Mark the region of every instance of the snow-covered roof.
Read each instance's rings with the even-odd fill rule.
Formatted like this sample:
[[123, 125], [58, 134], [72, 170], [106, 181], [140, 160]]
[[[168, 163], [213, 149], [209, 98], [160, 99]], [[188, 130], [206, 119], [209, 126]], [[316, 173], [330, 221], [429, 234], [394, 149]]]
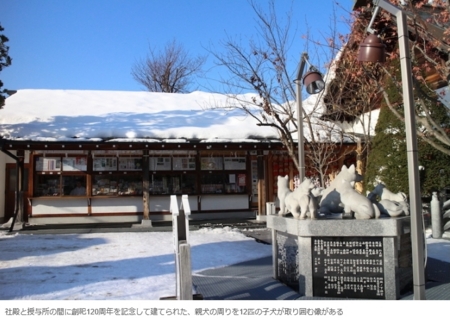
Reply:
[[[70, 141], [74, 140], [99, 141], [140, 141], [153, 142], [165, 140], [180, 142], [193, 139], [203, 142], [253, 142], [278, 138], [276, 130], [270, 127], [256, 125], [256, 121], [237, 108], [230, 108], [237, 102], [225, 95], [198, 91], [187, 94], [175, 94], [134, 91], [130, 92], [119, 91], [62, 90], [26, 89], [19, 90], [7, 99], [3, 110], [0, 110], [0, 137], [11, 140], [50, 141]], [[240, 96], [240, 100], [250, 101], [251, 94]]]

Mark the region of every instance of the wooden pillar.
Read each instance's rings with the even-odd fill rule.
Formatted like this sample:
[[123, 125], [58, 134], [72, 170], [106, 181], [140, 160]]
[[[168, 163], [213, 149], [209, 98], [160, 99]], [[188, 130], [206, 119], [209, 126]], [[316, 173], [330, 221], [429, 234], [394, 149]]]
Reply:
[[[356, 154], [356, 170], [358, 174], [364, 175], [363, 169], [363, 165], [362, 156], [363, 150], [362, 145], [360, 137], [357, 141]], [[361, 182], [357, 182], [356, 184], [355, 182], [355, 190], [356, 190], [360, 193], [364, 192], [363, 191], [363, 185]]]
[[92, 203], [91, 199], [92, 195], [92, 180], [93, 172], [92, 174], [93, 162], [93, 155], [91, 150], [88, 154], [87, 161], [88, 174], [86, 176], [86, 196], [88, 197], [87, 204], [87, 211], [89, 216], [92, 215]]
[[294, 164], [291, 160], [289, 156], [287, 156], [289, 169], [289, 186], [290, 190], [294, 190], [295, 188], [295, 184], [294, 177], [295, 179], [294, 168]]
[[[27, 191], [29, 196], [32, 197], [34, 196], [34, 191], [35, 161], [35, 152], [32, 150], [29, 154], [28, 158], [29, 162], [28, 168], [29, 172], [28, 177], [28, 189]], [[27, 208], [28, 208], [27, 215], [27, 221], [32, 215], [32, 207], [30, 202]]]
[[274, 196], [274, 182], [273, 161], [274, 157], [271, 151], [266, 159], [267, 168], [266, 171], [267, 176], [266, 177], [266, 196], [267, 202], [273, 202], [275, 201]]
[[24, 151], [22, 150], [18, 150], [17, 153], [18, 160], [17, 164], [18, 168], [17, 173], [17, 187], [16, 192], [17, 192], [16, 196], [18, 197], [18, 201], [16, 202], [18, 206], [18, 216], [16, 222], [20, 222], [21, 223], [25, 221], [24, 216], [24, 177], [25, 179], [24, 170]]
[[266, 167], [264, 159], [264, 155], [259, 153], [258, 151], [257, 160], [257, 178], [258, 180], [257, 185], [258, 191], [257, 189], [258, 195], [258, 214], [261, 215], [265, 215], [267, 214], [265, 204], [267, 202], [265, 188], [265, 176], [266, 178], [265, 169]]
[[149, 220], [150, 209], [149, 192], [150, 183], [149, 170], [149, 155], [148, 150], [144, 150], [143, 157], [143, 220]]

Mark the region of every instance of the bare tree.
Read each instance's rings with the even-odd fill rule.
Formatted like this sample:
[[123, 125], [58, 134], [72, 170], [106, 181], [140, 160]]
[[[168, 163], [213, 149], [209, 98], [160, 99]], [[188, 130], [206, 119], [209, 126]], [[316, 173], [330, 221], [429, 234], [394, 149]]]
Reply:
[[149, 54], [146, 58], [139, 61], [133, 65], [131, 73], [134, 79], [143, 85], [149, 92], [181, 93], [188, 92], [190, 87], [193, 82], [193, 77], [201, 73], [206, 58], [202, 56], [194, 57], [190, 57], [188, 51], [180, 44], [174, 40], [166, 45], [163, 51], [157, 52], [151, 48]]
[[[450, 46], [450, 26], [449, 22], [450, 16], [450, 5], [448, 1], [436, 0], [431, 3], [423, 1], [409, 1], [407, 5], [410, 12], [410, 27], [415, 35], [411, 48], [413, 67], [413, 83], [416, 101], [416, 111], [417, 133], [420, 138], [431, 146], [445, 154], [450, 155], [450, 108], [441, 108], [442, 111], [446, 111], [446, 121], [442, 122], [442, 115], [432, 110], [433, 106], [439, 103], [439, 93], [434, 92], [438, 88], [448, 88], [450, 77], [450, 62], [449, 58]], [[389, 77], [395, 78], [396, 70], [386, 68], [385, 70]], [[387, 96], [384, 92], [384, 96], [389, 107], [394, 110]], [[396, 116], [403, 120], [403, 115], [393, 112]], [[395, 82], [400, 89], [400, 81]], [[423, 12], [428, 13], [424, 18]]]
[[[450, 6], [448, 1], [436, 0], [431, 3], [423, 0], [409, 1], [390, 0], [407, 12], [408, 20], [408, 27], [411, 35], [410, 39], [411, 55], [416, 111], [417, 135], [425, 142], [446, 155], [450, 155], [450, 131], [449, 126], [450, 108], [438, 107], [441, 103], [439, 98], [449, 84], [450, 62], [449, 58], [450, 46]], [[360, 65], [358, 71], [361, 77], [353, 79], [353, 86], [363, 78], [370, 79], [378, 91], [379, 95], [397, 118], [404, 121], [404, 115], [397, 110], [402, 101], [401, 79], [398, 61], [399, 55], [397, 44], [397, 33], [396, 24], [391, 15], [386, 12], [378, 16], [372, 28], [379, 31], [379, 35], [385, 44], [388, 54], [386, 65], [375, 65], [369, 70]], [[357, 15], [351, 34], [360, 43], [366, 35], [365, 29], [372, 15], [372, 8], [361, 8]], [[388, 92], [393, 90], [387, 84], [396, 87], [401, 99], [395, 99]], [[340, 106], [351, 109], [357, 106], [357, 101]], [[361, 96], [365, 89], [361, 86], [356, 95]], [[349, 51], [345, 55], [354, 57], [357, 55]], [[348, 72], [341, 72], [341, 76], [345, 76]]]
[[[327, 91], [324, 97], [324, 103], [325, 109], [323, 118], [337, 123], [348, 132], [352, 132], [359, 137], [359, 146], [357, 152], [357, 169], [362, 175], [366, 170], [367, 158], [371, 150], [371, 143], [375, 128], [372, 111], [379, 106], [382, 97], [381, 93], [382, 89], [381, 83], [378, 81], [383, 73], [377, 65], [364, 65], [357, 61], [356, 56], [357, 56], [360, 44], [363, 40], [365, 31], [367, 24], [356, 22], [352, 16], [346, 22], [350, 27], [350, 34], [344, 38], [341, 39], [340, 43], [345, 43], [342, 47], [339, 55], [334, 61], [334, 74], [333, 79], [329, 82]], [[326, 45], [326, 41], [321, 43], [313, 42], [317, 45]], [[343, 36], [339, 35], [333, 38], [338, 39]], [[332, 43], [334, 39], [329, 39], [328, 42]], [[339, 45], [336, 42], [334, 46]]]
[[[227, 87], [231, 97], [235, 99], [242, 97], [239, 93], [254, 92], [250, 105], [248, 100], [242, 102], [238, 107], [256, 120], [260, 126], [269, 126], [277, 129], [279, 136], [294, 164], [299, 168], [298, 157], [298, 145], [296, 139], [298, 129], [297, 122], [296, 88], [294, 82], [296, 72], [289, 50], [295, 39], [291, 30], [292, 25], [291, 10], [281, 19], [277, 16], [274, 1], [270, 1], [268, 13], [264, 12], [257, 2], [249, 1], [256, 16], [258, 35], [258, 39], [251, 39], [243, 43], [230, 37], [223, 41], [221, 51], [210, 50], [211, 54], [216, 58], [218, 65], [226, 68], [233, 75], [220, 81]], [[322, 186], [330, 165], [339, 161], [339, 157], [345, 156], [341, 147], [346, 141], [350, 141], [351, 137], [346, 135], [340, 127], [330, 122], [321, 120], [323, 112], [321, 100], [322, 91], [312, 103], [303, 103], [303, 120], [305, 124], [303, 132], [305, 139], [305, 159], [307, 163], [307, 171], [313, 171], [320, 177]], [[337, 52], [337, 48], [329, 45], [327, 60], [331, 61]], [[301, 55], [297, 53], [293, 60], [298, 64]]]

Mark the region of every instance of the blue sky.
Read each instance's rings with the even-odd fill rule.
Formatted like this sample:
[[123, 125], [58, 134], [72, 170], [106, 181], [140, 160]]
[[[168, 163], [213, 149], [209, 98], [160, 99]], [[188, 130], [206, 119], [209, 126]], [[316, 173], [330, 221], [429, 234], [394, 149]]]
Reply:
[[[0, 74], [0, 78], [4, 83], [3, 89], [73, 89], [138, 91], [145, 89], [131, 77], [131, 69], [133, 64], [147, 55], [149, 46], [158, 49], [164, 47], [166, 43], [174, 39], [185, 47], [191, 55], [207, 55], [206, 47], [220, 50], [220, 41], [225, 39], [228, 35], [245, 39], [256, 35], [255, 15], [247, 0], [43, 0], [1, 0], [0, 23], [5, 29], [3, 33], [9, 38], [9, 53], [13, 60], [12, 65], [4, 69]], [[296, 30], [295, 41], [291, 49], [293, 73], [297, 65], [296, 60], [305, 49], [305, 43], [302, 37], [309, 29], [318, 37], [328, 34], [331, 27], [330, 19], [335, 9], [337, 19], [348, 18], [354, 0], [342, 0], [337, 7], [332, 0], [298, 1], [276, 0], [277, 13], [282, 17], [292, 4], [294, 9], [293, 30]], [[209, 55], [205, 68], [205, 78], [200, 80], [199, 89], [204, 91], [213, 90], [220, 91], [220, 85], [213, 80], [224, 74], [222, 70], [215, 68], [214, 58]], [[339, 23], [339, 30], [346, 34], [348, 26], [344, 23]], [[260, 0], [259, 4], [264, 5], [268, 2]]]

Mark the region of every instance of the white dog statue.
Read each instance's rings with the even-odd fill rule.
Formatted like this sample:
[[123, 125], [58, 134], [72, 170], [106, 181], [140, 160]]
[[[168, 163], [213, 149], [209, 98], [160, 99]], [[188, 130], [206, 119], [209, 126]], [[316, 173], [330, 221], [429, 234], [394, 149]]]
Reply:
[[374, 189], [371, 193], [372, 193], [380, 197], [381, 200], [388, 200], [398, 202], [406, 202], [407, 198], [406, 194], [402, 192], [394, 193], [387, 189], [385, 185], [381, 183], [379, 183]]
[[406, 194], [402, 192], [394, 193], [387, 189], [385, 185], [380, 182], [373, 190], [373, 191], [368, 194], [368, 198], [377, 206], [381, 213], [388, 215], [391, 217], [397, 217], [403, 215], [409, 215], [409, 206]]
[[280, 215], [286, 215], [285, 199], [288, 194], [292, 192], [289, 187], [289, 179], [287, 175], [283, 177], [282, 176], [278, 176], [277, 181], [277, 186], [278, 190], [277, 191], [277, 196], [279, 200], [280, 209], [279, 214]]
[[280, 203], [280, 210], [279, 215], [285, 215], [288, 211], [292, 214], [294, 218], [304, 219], [308, 217], [312, 219], [317, 219], [317, 203], [311, 193], [311, 190], [315, 187], [313, 182], [309, 178], [305, 178], [294, 191], [290, 191], [288, 184], [288, 176], [282, 177], [278, 175], [278, 196]]
[[391, 217], [397, 217], [402, 215], [406, 215], [407, 217], [410, 213], [409, 212], [409, 207], [408, 203], [404, 201], [398, 202], [385, 199], [375, 202], [381, 213], [388, 215]]
[[341, 201], [344, 207], [343, 218], [353, 218], [353, 214], [356, 219], [365, 219], [380, 218], [380, 212], [379, 208], [366, 197], [357, 192], [354, 188], [350, 181], [343, 180], [340, 188], [338, 188], [338, 193], [339, 191], [341, 197]]
[[309, 178], [305, 178], [300, 184], [297, 189], [290, 193], [286, 196], [285, 201], [286, 210], [290, 212], [294, 218], [304, 219], [307, 217], [313, 219], [317, 219], [317, 202], [315, 201], [315, 197], [311, 194], [311, 190], [315, 187], [314, 183]]
[[[382, 214], [388, 215], [391, 217], [397, 217], [403, 215], [409, 216], [409, 204], [405, 201], [395, 201], [387, 199], [381, 199], [379, 202], [377, 199], [377, 194], [373, 192], [370, 192], [367, 197], [368, 199], [376, 205]], [[397, 194], [402, 194], [401, 192]]]
[[354, 184], [354, 182], [358, 182], [362, 181], [362, 176], [357, 173], [354, 165], [351, 165], [348, 169], [344, 164], [341, 171], [331, 183], [330, 186], [323, 190], [321, 199], [319, 205], [319, 212], [327, 214], [342, 213], [344, 209], [341, 200], [341, 195], [339, 191], [342, 187], [342, 183], [344, 180], [350, 182], [350, 184]]

